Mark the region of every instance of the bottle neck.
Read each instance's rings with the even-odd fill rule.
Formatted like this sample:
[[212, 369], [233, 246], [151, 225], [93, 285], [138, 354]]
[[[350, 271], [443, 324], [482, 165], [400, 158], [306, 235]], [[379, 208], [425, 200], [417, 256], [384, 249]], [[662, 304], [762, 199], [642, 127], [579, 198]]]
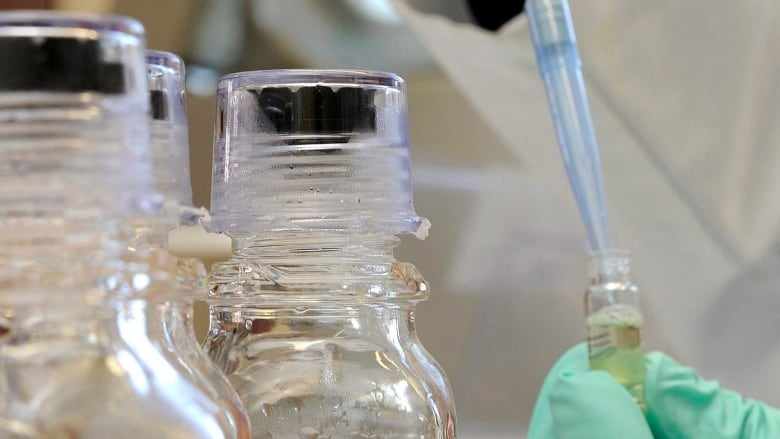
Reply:
[[272, 263], [288, 265], [299, 265], [304, 267], [325, 266], [332, 266], [350, 263], [386, 265], [394, 262], [393, 250], [399, 243], [399, 239], [393, 235], [375, 234], [355, 234], [344, 230], [334, 231], [315, 231], [278, 232], [259, 235], [232, 235], [234, 257], [238, 259], [258, 259]]
[[233, 255], [229, 262], [214, 264], [209, 284], [209, 288], [212, 298], [266, 297], [283, 303], [320, 301], [325, 304], [334, 301], [397, 300], [421, 300], [427, 298], [428, 286], [413, 265], [396, 262], [392, 250], [401, 242], [397, 236], [382, 234], [360, 234], [345, 230], [316, 230], [274, 232], [258, 235], [233, 235]]
[[614, 282], [621, 283], [630, 283], [630, 258], [628, 252], [623, 250], [612, 249], [600, 253], [596, 253], [591, 256], [590, 267], [590, 276], [592, 285]]

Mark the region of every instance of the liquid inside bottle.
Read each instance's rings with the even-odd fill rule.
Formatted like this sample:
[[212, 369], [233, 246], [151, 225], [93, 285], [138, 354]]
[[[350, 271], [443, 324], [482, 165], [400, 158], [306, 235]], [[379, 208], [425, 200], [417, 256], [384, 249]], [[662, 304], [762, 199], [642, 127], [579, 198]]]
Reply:
[[646, 372], [642, 332], [643, 320], [639, 305], [639, 290], [628, 277], [628, 255], [624, 252], [613, 250], [606, 255], [596, 255], [593, 259], [592, 270], [593, 280], [592, 285], [586, 294], [586, 323], [588, 334], [587, 340], [589, 355], [589, 365], [592, 370], [603, 370], [610, 373], [619, 383], [623, 385], [642, 410], [646, 410], [644, 395], [644, 385]]
[[589, 363], [591, 369], [607, 371], [621, 384], [627, 389], [634, 399], [639, 402], [643, 401], [645, 374], [645, 367], [644, 350], [641, 337], [642, 320], [638, 310], [626, 305], [614, 305], [602, 309], [590, 315], [585, 319], [588, 330]]

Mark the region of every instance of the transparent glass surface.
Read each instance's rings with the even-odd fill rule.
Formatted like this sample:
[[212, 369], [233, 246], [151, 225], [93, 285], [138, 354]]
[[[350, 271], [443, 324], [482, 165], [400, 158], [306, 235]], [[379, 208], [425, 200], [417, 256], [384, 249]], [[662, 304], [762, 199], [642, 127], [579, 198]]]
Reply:
[[[205, 296], [205, 285], [206, 271], [199, 259], [174, 257], [158, 243], [152, 242], [129, 249], [124, 259], [125, 265], [146, 267], [145, 272], [149, 274], [149, 281], [139, 295], [147, 305], [140, 311], [128, 316], [128, 320], [136, 318], [143, 319], [147, 328], [147, 334], [137, 334], [135, 338], [148, 337], [148, 346], [153, 349], [191, 390], [198, 393], [201, 402], [211, 408], [210, 418], [204, 418], [204, 422], [214, 422], [219, 428], [220, 438], [247, 439], [251, 438], [249, 421], [240, 399], [221, 370], [210, 360], [195, 337], [193, 322], [193, 302], [195, 297]], [[130, 279], [138, 279], [138, 274], [123, 276]], [[183, 409], [188, 403], [184, 399], [179, 401]], [[139, 229], [133, 228], [137, 234]]]
[[622, 250], [613, 249], [592, 255], [591, 264], [591, 286], [585, 294], [586, 323], [588, 331], [588, 344], [590, 368], [596, 370], [605, 370], [626, 388], [640, 407], [646, 410], [644, 395], [645, 370], [644, 349], [642, 339], [643, 316], [640, 309], [638, 288], [629, 278], [629, 253]]
[[162, 330], [162, 347], [167, 350], [175, 356], [174, 362], [178, 364], [182, 373], [198, 386], [219, 408], [223, 415], [229, 422], [230, 428], [225, 430], [230, 432], [229, 437], [248, 439], [252, 436], [248, 417], [238, 395], [222, 371], [209, 358], [194, 335], [192, 303], [187, 301], [169, 302], [161, 305], [161, 318], [164, 323]]
[[156, 214], [163, 203], [153, 187], [149, 141], [149, 96], [146, 83], [142, 26], [127, 18], [29, 12], [0, 14], [0, 116], [0, 275], [0, 438], [236, 438], [236, 426], [212, 396], [197, 385], [159, 343], [163, 336], [159, 313], [147, 303], [148, 296], [176, 290], [176, 278], [159, 268], [169, 263], [162, 254], [131, 246], [137, 219]]
[[322, 308], [318, 306], [287, 308], [213, 306], [211, 310], [211, 332], [206, 343], [211, 356], [228, 375], [244, 401], [252, 419], [254, 438], [455, 438], [455, 417], [452, 396], [442, 370], [420, 343], [415, 333], [413, 305], [407, 304], [375, 304], [359, 307]]
[[209, 439], [235, 437], [227, 435], [229, 420], [224, 418], [210, 395], [204, 393], [179, 373], [175, 364], [151, 340], [160, 338], [158, 322], [147, 320], [148, 311], [144, 301], [118, 303], [114, 309], [89, 307], [40, 310], [17, 308], [0, 348], [1, 371], [0, 378], [0, 438], [196, 438]]
[[184, 88], [184, 63], [177, 55], [168, 52], [147, 51], [147, 69], [151, 114], [153, 172], [157, 191], [164, 196], [165, 207], [160, 215], [136, 218], [130, 247], [150, 265], [150, 271], [173, 282], [174, 288], [161, 290], [152, 284], [146, 294], [155, 301], [147, 317], [149, 321], [158, 323], [156, 345], [176, 367], [178, 372], [210, 399], [211, 405], [219, 409], [223, 422], [225, 437], [250, 438], [250, 429], [248, 420], [238, 396], [222, 372], [210, 361], [195, 338], [192, 316], [192, 305], [196, 297], [205, 296], [206, 271], [200, 260], [193, 258], [181, 258], [171, 255], [167, 250], [167, 233], [182, 221], [197, 218], [195, 210], [192, 206], [189, 172], [189, 148]]
[[393, 251], [400, 241], [394, 234], [413, 233], [424, 238], [429, 223], [415, 213], [412, 200], [405, 98], [402, 79], [394, 75], [371, 72], [333, 71], [274, 71], [241, 73], [225, 77], [219, 85], [211, 229], [225, 233], [234, 240], [231, 260], [215, 264], [209, 279], [210, 331], [205, 344], [210, 356], [226, 374], [238, 392], [252, 421], [252, 438], [454, 438], [457, 430], [452, 391], [442, 370], [418, 340], [414, 320], [414, 305], [429, 296], [428, 286], [414, 266], [394, 260]]

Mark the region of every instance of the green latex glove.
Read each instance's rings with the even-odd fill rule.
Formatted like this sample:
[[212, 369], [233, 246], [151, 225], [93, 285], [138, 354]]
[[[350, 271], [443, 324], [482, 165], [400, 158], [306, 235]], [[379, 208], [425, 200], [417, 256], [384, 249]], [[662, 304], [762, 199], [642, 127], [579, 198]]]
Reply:
[[646, 355], [647, 375], [645, 385], [645, 398], [649, 408], [646, 418], [635, 404], [626, 390], [604, 371], [588, 371], [587, 347], [581, 343], [565, 353], [553, 367], [545, 380], [535, 406], [528, 434], [528, 439], [588, 439], [592, 438], [607, 439], [729, 439], [733, 438], [752, 439], [780, 439], [780, 411], [759, 402], [745, 399], [738, 393], [720, 388], [718, 382], [703, 380], [693, 369], [681, 365], [663, 353], [655, 352]]

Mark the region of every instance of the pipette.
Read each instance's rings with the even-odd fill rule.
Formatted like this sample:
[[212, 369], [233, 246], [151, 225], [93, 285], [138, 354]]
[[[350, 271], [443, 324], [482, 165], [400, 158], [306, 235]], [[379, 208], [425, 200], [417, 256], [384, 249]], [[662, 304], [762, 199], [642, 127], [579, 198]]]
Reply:
[[596, 141], [581, 70], [581, 64], [567, 0], [530, 0], [525, 8], [536, 53], [537, 62], [545, 87], [564, 164], [583, 220], [587, 231], [592, 251], [600, 252], [610, 248], [599, 158]]
[[592, 283], [586, 294], [586, 319], [590, 368], [608, 371], [626, 388], [641, 408], [645, 411], [644, 390], [645, 367], [643, 345], [641, 339], [642, 316], [639, 310], [638, 289], [628, 277], [628, 254], [610, 249], [609, 238], [599, 156], [581, 69], [581, 63], [567, 0], [528, 0], [525, 8], [535, 49], [537, 62], [545, 87], [561, 153], [572, 189], [589, 238], [591, 249], [594, 255], [591, 275]]

